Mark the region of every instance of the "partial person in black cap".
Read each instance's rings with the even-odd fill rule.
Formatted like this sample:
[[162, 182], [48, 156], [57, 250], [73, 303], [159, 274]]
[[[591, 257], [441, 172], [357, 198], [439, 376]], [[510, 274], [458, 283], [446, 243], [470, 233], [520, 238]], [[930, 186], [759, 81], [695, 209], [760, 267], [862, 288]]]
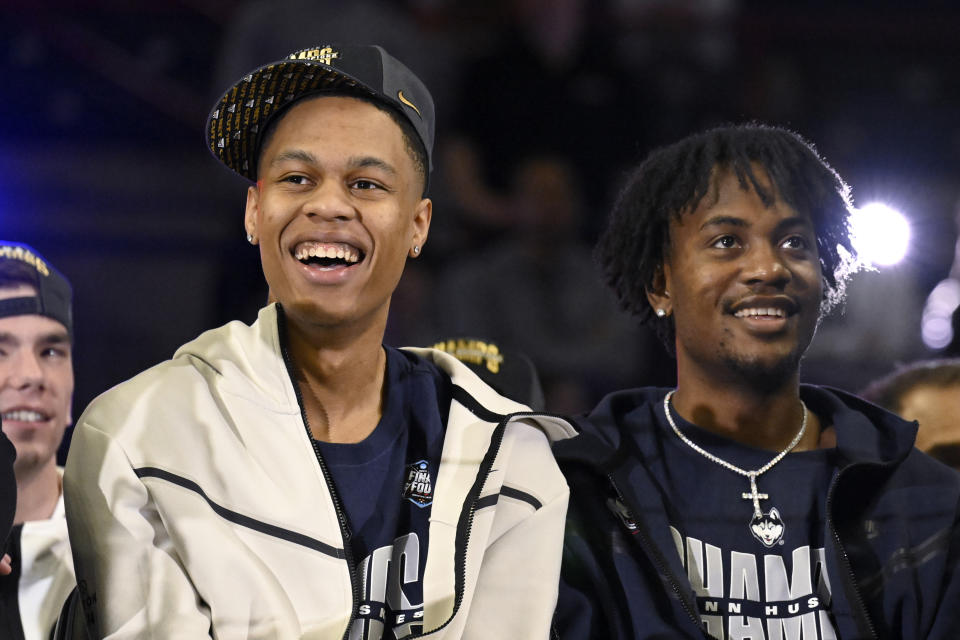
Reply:
[[447, 338], [434, 343], [431, 347], [451, 354], [469, 367], [486, 383], [502, 395], [522, 403], [537, 411], [543, 411], [546, 403], [540, 377], [536, 367], [527, 354], [509, 347], [505, 347], [487, 339], [482, 340], [474, 337], [457, 336]]
[[13, 573], [0, 577], [0, 637], [16, 640], [42, 640], [49, 637], [66, 596], [76, 586], [61, 488], [62, 469], [57, 466], [56, 455], [71, 417], [71, 407], [73, 390], [71, 288], [65, 277], [29, 246], [0, 240], [0, 415], [3, 431], [15, 448], [16, 507], [13, 530], [8, 547]]
[[434, 134], [434, 108], [430, 94], [414, 74], [379, 47], [329, 45], [307, 49], [251, 72], [223, 94], [208, 120], [208, 144], [217, 158], [249, 181], [244, 222], [248, 242], [258, 247], [271, 299], [251, 327], [235, 321], [184, 345], [172, 358], [95, 399], [78, 423], [67, 466], [65, 491], [86, 618], [94, 637], [398, 639], [428, 634], [433, 638], [548, 638], [555, 604], [568, 489], [550, 453], [549, 440], [574, 435], [567, 421], [537, 414], [498, 393], [454, 356], [434, 349], [395, 349], [382, 344], [391, 297], [407, 260], [419, 257], [427, 240], [433, 205], [426, 196]]

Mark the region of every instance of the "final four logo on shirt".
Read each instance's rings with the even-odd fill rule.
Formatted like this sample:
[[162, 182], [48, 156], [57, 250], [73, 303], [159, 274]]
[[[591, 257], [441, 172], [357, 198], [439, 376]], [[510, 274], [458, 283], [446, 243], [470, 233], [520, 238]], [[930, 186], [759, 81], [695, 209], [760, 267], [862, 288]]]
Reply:
[[425, 460], [421, 460], [407, 465], [407, 475], [403, 492], [402, 498], [409, 500], [418, 507], [423, 508], [432, 504], [432, 482], [428, 462]]

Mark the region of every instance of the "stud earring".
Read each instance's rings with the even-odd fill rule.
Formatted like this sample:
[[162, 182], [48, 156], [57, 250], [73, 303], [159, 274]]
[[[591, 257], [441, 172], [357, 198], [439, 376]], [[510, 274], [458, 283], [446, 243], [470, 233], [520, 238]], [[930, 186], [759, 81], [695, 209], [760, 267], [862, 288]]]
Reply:
[[415, 245], [413, 248], [414, 255], [419, 255], [420, 251], [420, 249], [419, 245]]
[[665, 309], [661, 308], [657, 308], [656, 310], [656, 314], [658, 318], [662, 318], [666, 317], [667, 313]]
[[247, 236], [247, 242], [250, 242], [248, 243], [253, 244], [253, 236], [248, 233]]

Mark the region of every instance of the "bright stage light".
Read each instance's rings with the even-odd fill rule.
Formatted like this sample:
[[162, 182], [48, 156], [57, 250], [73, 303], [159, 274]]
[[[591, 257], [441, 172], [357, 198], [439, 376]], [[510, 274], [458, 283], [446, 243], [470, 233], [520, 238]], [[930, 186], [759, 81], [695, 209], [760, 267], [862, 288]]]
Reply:
[[909, 223], [904, 215], [884, 204], [877, 202], [873, 202], [855, 210], [851, 216], [852, 240], [855, 248], [863, 261], [868, 264], [878, 266], [888, 266], [900, 262], [906, 255], [909, 245], [911, 232]]

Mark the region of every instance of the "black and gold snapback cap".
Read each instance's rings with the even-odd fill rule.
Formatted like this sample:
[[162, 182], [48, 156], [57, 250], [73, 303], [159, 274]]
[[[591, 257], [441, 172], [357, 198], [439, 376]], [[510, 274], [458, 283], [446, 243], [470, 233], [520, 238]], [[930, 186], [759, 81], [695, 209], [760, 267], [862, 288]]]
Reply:
[[256, 181], [256, 161], [262, 134], [272, 118], [299, 99], [312, 94], [349, 90], [355, 90], [391, 107], [409, 120], [424, 146], [427, 155], [428, 171], [432, 170], [432, 154], [435, 126], [434, 101], [425, 85], [404, 65], [377, 45], [337, 45], [331, 44], [296, 51], [284, 59], [263, 66], [246, 75], [226, 91], [213, 108], [206, 125], [207, 143], [212, 153], [232, 170], [251, 181]]

